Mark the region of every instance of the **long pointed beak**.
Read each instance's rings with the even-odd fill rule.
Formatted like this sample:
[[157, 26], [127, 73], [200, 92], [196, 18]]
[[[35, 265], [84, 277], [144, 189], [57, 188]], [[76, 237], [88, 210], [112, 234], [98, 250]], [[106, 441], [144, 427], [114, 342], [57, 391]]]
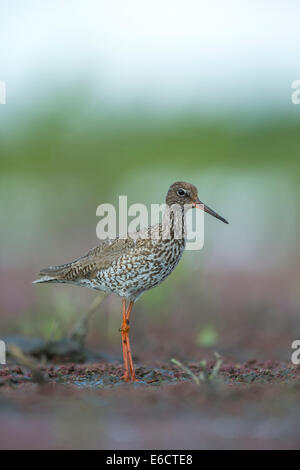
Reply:
[[228, 224], [228, 221], [221, 216], [213, 210], [206, 205], [204, 204], [197, 198], [193, 206], [194, 207], [198, 208], [203, 210], [209, 214], [227, 224]]

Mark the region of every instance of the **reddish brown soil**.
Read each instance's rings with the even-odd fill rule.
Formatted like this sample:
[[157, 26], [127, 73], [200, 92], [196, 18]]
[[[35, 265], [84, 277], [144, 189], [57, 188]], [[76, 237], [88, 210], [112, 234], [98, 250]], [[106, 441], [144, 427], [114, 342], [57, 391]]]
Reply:
[[[123, 383], [120, 379], [122, 370], [119, 364], [49, 364], [40, 368], [45, 379], [45, 384], [36, 383], [28, 369], [16, 366], [2, 367], [0, 373], [0, 445], [1, 449], [34, 448], [66, 448], [155, 449], [278, 448], [300, 448], [300, 368], [285, 362], [273, 361], [260, 362], [253, 360], [239, 365], [225, 360], [215, 380], [202, 382], [198, 386], [188, 374], [169, 363], [160, 365], [154, 369], [139, 367], [136, 372], [142, 382], [133, 385]], [[197, 375], [204, 370], [198, 363], [188, 363], [190, 370]], [[208, 376], [214, 364], [210, 361], [204, 368]]]

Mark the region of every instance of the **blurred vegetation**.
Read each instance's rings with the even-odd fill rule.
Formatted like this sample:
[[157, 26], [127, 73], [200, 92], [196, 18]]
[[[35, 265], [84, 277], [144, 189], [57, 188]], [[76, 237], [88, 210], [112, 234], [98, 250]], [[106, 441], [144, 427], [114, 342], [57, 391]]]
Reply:
[[299, 166], [299, 145], [300, 123], [286, 119], [255, 124], [242, 118], [240, 122], [235, 118], [226, 120], [211, 121], [192, 114], [171, 118], [163, 117], [154, 119], [147, 115], [140, 119], [136, 113], [128, 112], [129, 116], [92, 116], [79, 107], [67, 103], [66, 106], [54, 105], [49, 109], [31, 111], [29, 115], [24, 112], [24, 119], [20, 119], [9, 131], [5, 125], [0, 130], [0, 169], [2, 177], [8, 173], [45, 179], [78, 176], [81, 181], [88, 181], [91, 192], [96, 190], [100, 181], [104, 192], [125, 173], [132, 169], [158, 168], [169, 165], [174, 168], [183, 169], [190, 165], [194, 168], [218, 165], [253, 168], [261, 167], [269, 165], [293, 169]]

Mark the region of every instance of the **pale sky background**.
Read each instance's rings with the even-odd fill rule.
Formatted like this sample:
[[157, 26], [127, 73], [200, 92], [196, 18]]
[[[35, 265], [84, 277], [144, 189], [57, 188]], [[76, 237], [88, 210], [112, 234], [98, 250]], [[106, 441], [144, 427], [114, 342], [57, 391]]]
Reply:
[[[60, 89], [68, 90], [77, 84], [89, 95], [97, 114], [104, 105], [119, 109], [123, 106], [142, 106], [154, 113], [175, 113], [191, 108], [203, 115], [242, 112], [247, 118], [264, 114], [281, 118], [281, 112], [300, 117], [300, 106], [291, 104], [292, 81], [300, 78], [300, 0], [150, 0], [22, 0], [0, 1], [0, 79], [7, 83], [7, 104], [0, 107], [0, 131], [9, 122], [13, 123], [12, 130], [14, 134], [16, 122], [28, 122], [28, 109], [43, 109], [43, 103], [50, 99], [56, 105], [61, 97]], [[227, 175], [221, 168], [220, 173], [190, 174], [190, 180], [198, 182], [206, 202], [218, 211], [220, 207], [234, 207], [236, 212], [224, 210], [224, 216], [229, 218], [231, 226], [215, 230], [214, 221], [207, 221], [208, 240], [215, 240], [215, 250], [210, 262], [248, 266], [259, 264], [258, 253], [263, 267], [273, 262], [281, 266], [287, 245], [294, 246], [299, 233], [297, 224], [298, 198], [290, 187], [289, 175], [273, 174], [268, 167], [267, 172], [248, 174], [231, 171]], [[23, 207], [16, 223], [23, 216], [29, 242], [34, 244], [40, 232], [41, 218], [31, 222], [32, 206], [38, 215], [46, 211], [42, 205], [38, 208], [40, 188], [18, 179], [13, 182], [9, 180], [0, 187], [1, 201], [13, 192], [17, 195], [14, 207]], [[136, 192], [136, 181], [144, 182], [144, 176], [134, 174], [131, 185], [124, 177], [124, 188], [112, 188], [112, 193], [127, 194], [130, 187]], [[266, 240], [272, 244], [273, 255], [266, 262], [264, 254]], [[160, 173], [162, 189], [171, 179], [169, 168], [165, 174]], [[14, 118], [22, 109], [26, 109], [19, 120]], [[274, 205], [274, 194], [281, 196]], [[80, 113], [80, 126], [85, 121]], [[3, 226], [8, 226], [2, 213]], [[11, 244], [14, 251], [18, 242]]]
[[154, 110], [172, 111], [192, 106], [203, 112], [219, 112], [237, 109], [241, 110], [282, 108], [286, 111], [296, 112], [290, 100], [292, 80], [300, 79], [299, 49], [300, 39], [300, 2], [296, 0], [212, 0], [208, 1], [194, 0], [109, 0], [44, 0], [11, 0], [6, 2], [2, 0], [0, 7], [0, 78], [7, 83], [7, 103], [14, 111], [25, 103], [35, 104], [59, 87], [79, 83], [94, 94], [95, 98], [110, 105], [142, 104]]

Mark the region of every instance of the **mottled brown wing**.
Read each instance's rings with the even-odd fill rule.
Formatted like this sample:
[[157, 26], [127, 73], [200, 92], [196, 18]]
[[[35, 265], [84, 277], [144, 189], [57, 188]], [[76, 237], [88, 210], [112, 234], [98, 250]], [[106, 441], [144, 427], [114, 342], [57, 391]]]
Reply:
[[110, 267], [115, 260], [134, 247], [134, 242], [131, 238], [125, 239], [117, 239], [113, 240], [106, 239], [100, 244], [87, 252], [86, 254], [70, 263], [57, 266], [51, 266], [45, 269], [41, 270], [39, 274], [42, 276], [52, 276], [59, 280], [74, 280], [82, 278], [82, 277], [87, 278], [91, 276], [96, 272]]

